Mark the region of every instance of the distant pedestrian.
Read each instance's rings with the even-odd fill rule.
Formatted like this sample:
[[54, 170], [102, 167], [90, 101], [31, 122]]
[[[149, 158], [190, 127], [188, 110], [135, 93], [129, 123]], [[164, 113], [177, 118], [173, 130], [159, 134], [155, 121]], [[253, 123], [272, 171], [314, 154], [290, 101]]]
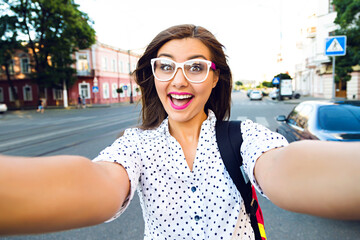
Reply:
[[86, 100], [84, 96], [82, 96], [82, 108], [86, 108]]
[[38, 101], [38, 105], [37, 112], [44, 113], [44, 104], [42, 99], [39, 99]]
[[78, 98], [77, 107], [78, 108], [80, 109], [82, 104], [82, 99], [79, 94]]

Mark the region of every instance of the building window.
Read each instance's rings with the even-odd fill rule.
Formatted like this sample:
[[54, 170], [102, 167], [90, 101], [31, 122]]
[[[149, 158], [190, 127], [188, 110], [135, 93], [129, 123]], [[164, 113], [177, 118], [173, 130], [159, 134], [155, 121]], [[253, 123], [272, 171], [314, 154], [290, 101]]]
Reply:
[[121, 60], [119, 63], [119, 72], [122, 73], [124, 72], [123, 66], [123, 62]]
[[109, 97], [109, 84], [108, 83], [104, 83], [103, 86], [103, 97], [104, 99], [108, 99]]
[[131, 90], [130, 85], [126, 85], [127, 93], [127, 97], [130, 97], [131, 93]]
[[[12, 92], [11, 87], [8, 88], [9, 94], [9, 100], [10, 102], [14, 102], [15, 100], [15, 98]], [[14, 88], [16, 93], [18, 94], [18, 90], [16, 86]]]
[[82, 82], [84, 83], [80, 83], [79, 86], [79, 93], [80, 97], [84, 97], [86, 99], [90, 99], [90, 84], [88, 83]]
[[120, 94], [120, 98], [121, 98], [125, 97], [125, 93], [124, 84], [120, 84], [120, 88], [124, 89], [123, 90], [122, 94], [121, 92]]
[[77, 71], [81, 73], [88, 73], [90, 72], [89, 61], [89, 57], [87, 53], [78, 53], [77, 56]]
[[0, 87], [0, 102], [4, 102], [4, 95], [3, 88]]
[[61, 89], [54, 89], [53, 87], [53, 99], [56, 100], [62, 100], [63, 98], [63, 90]]
[[114, 72], [118, 71], [116, 69], [116, 60], [114, 59], [112, 59], [112, 62], [111, 67], [113, 72]]
[[26, 58], [21, 58], [20, 61], [21, 73], [25, 74], [30, 73], [30, 67], [29, 60], [26, 56]]
[[33, 99], [32, 94], [32, 90], [31, 86], [27, 85], [26, 84], [23, 88], [23, 97], [24, 101], [32, 101]]
[[117, 83], [112, 83], [112, 96], [113, 98], [117, 98], [118, 96], [118, 94], [116, 90], [117, 90]]
[[102, 59], [102, 68], [103, 70], [107, 70], [107, 59], [108, 58], [104, 57]]

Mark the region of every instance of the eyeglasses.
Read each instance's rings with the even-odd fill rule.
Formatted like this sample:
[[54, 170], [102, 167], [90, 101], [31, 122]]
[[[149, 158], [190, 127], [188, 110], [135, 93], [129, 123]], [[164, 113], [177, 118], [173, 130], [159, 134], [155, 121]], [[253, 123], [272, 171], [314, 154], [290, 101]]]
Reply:
[[206, 80], [208, 76], [210, 68], [213, 70], [217, 70], [215, 64], [210, 61], [202, 59], [194, 59], [186, 61], [182, 63], [178, 63], [170, 59], [164, 58], [155, 58], [151, 60], [152, 71], [155, 78], [160, 81], [169, 81], [174, 77], [176, 73], [178, 68], [181, 68], [185, 77], [189, 82], [196, 83], [200, 83]]

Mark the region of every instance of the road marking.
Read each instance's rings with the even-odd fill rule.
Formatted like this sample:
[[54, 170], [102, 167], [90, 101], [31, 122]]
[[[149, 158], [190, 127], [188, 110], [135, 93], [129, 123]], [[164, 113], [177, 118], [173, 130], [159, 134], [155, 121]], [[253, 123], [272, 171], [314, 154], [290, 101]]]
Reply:
[[269, 128], [269, 124], [265, 117], [256, 117], [256, 122], [268, 128]]
[[248, 119], [248, 118], [244, 116], [241, 116], [237, 117], [237, 120], [240, 121], [244, 121]]
[[81, 126], [77, 126], [72, 128], [64, 129], [47, 133], [42, 134], [23, 138], [10, 141], [0, 144], [0, 148], [22, 143], [35, 140], [42, 139], [60, 134], [86, 129], [92, 130], [96, 128], [99, 128], [121, 123], [126, 121], [138, 119], [138, 116], [130, 118], [119, 120], [119, 117], [115, 117], [107, 119], [106, 118], [107, 124], [102, 121], [98, 121], [92, 124], [85, 125]]
[[[255, 122], [260, 124], [268, 128], [271, 126], [269, 124], [265, 117], [255, 117]], [[253, 120], [245, 116], [239, 116], [235, 119], [241, 121], [243, 121], [248, 120], [246, 119]]]

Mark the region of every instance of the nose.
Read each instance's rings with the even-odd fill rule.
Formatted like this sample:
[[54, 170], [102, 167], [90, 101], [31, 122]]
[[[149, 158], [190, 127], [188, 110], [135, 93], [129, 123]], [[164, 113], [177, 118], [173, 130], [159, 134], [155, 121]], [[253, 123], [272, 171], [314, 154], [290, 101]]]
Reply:
[[182, 87], [186, 87], [188, 84], [188, 82], [183, 72], [182, 68], [178, 67], [173, 78], [171, 81], [172, 81], [172, 85], [178, 88]]

